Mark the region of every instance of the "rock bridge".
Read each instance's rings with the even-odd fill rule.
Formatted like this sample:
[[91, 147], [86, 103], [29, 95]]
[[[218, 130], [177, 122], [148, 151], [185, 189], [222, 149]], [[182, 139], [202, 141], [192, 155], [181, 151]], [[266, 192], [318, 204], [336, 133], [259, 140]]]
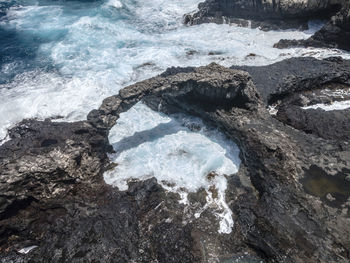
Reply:
[[[171, 68], [160, 76], [123, 88], [119, 94], [105, 99], [99, 109], [91, 111], [86, 121], [72, 123], [30, 120], [23, 121], [8, 132], [11, 139], [0, 147], [0, 260], [7, 262], [63, 262], [99, 261], [109, 262], [122, 257], [122, 262], [208, 262], [232, 257], [246, 251], [251, 256], [256, 256], [269, 262], [349, 262], [350, 219], [343, 208], [347, 203], [335, 203], [324, 197], [319, 198], [306, 193], [300, 180], [317, 171], [327, 172], [327, 178], [332, 174], [342, 176], [350, 165], [350, 145], [346, 143], [348, 122], [343, 121], [349, 112], [327, 114], [314, 110], [312, 114], [320, 114], [341, 127], [339, 134], [316, 134], [315, 127], [305, 134], [300, 127], [293, 128], [271, 116], [266, 108], [266, 99], [261, 98], [248, 73], [212, 64], [206, 67], [192, 68]], [[141, 100], [156, 110], [160, 104], [164, 112], [181, 111], [198, 116], [223, 129], [240, 146], [242, 163], [239, 174], [249, 177], [252, 187], [248, 187], [235, 176], [228, 180], [227, 201], [233, 213], [235, 225], [231, 235], [219, 235], [209, 216], [203, 215], [184, 227], [182, 219], [188, 215], [175, 197], [165, 193], [155, 180], [133, 183], [127, 192], [121, 192], [106, 185], [103, 180], [103, 173], [111, 166], [107, 153], [111, 148], [108, 139], [108, 132], [118, 120], [119, 116]], [[303, 101], [294, 97], [306, 89], [340, 83], [348, 85], [350, 63], [335, 59], [320, 61], [308, 59], [312, 66], [308, 71], [299, 66], [300, 60], [292, 60], [259, 69], [248, 68], [265, 89], [272, 93], [282, 87], [293, 87], [291, 95], [283, 88], [285, 105], [298, 113], [297, 117], [302, 121], [307, 114], [305, 110], [297, 109], [293, 103]], [[20, 255], [16, 249], [33, 245], [39, 246], [27, 255]], [[281, 78], [276, 80], [276, 71]], [[303, 58], [302, 65], [308, 62]], [[200, 192], [196, 198], [200, 200]], [[326, 165], [337, 162], [332, 166]]]
[[180, 98], [199, 102], [203, 102], [208, 106], [219, 108], [223, 106], [250, 109], [255, 108], [260, 104], [260, 96], [256, 90], [249, 74], [243, 71], [231, 69], [213, 63], [208, 66], [196, 68], [170, 68], [160, 76], [143, 81], [120, 90], [119, 94], [105, 99], [99, 109], [90, 112], [87, 119], [92, 124], [97, 127], [109, 129], [115, 125], [120, 113], [127, 111], [133, 106], [140, 101], [145, 101], [148, 105], [157, 110], [163, 103], [172, 99]]

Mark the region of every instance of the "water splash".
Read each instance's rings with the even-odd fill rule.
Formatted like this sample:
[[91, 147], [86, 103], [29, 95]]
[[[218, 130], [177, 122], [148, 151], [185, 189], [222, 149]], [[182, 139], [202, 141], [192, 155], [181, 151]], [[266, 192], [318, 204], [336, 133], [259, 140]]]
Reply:
[[215, 129], [208, 129], [199, 119], [182, 115], [169, 117], [151, 110], [141, 103], [139, 103], [129, 111], [121, 114], [117, 124], [111, 130], [109, 139], [113, 146], [116, 153], [110, 156], [111, 160], [118, 165], [114, 170], [105, 173], [104, 178], [107, 183], [115, 186], [124, 191], [128, 189], [128, 181], [133, 180], [144, 180], [154, 177], [166, 190], [179, 193], [181, 197], [180, 203], [189, 204], [186, 194], [203, 189], [207, 192], [207, 204], [202, 210], [213, 208], [220, 221], [219, 233], [230, 233], [233, 225], [232, 213], [225, 199], [225, 192], [227, 188], [227, 176], [237, 173], [240, 163], [238, 146]]
[[15, 36], [2, 41], [11, 41], [11, 52], [19, 56], [9, 55], [7, 60], [2, 61], [0, 75], [4, 81], [0, 85], [0, 95], [2, 99], [0, 123], [0, 137], [4, 138], [7, 128], [24, 118], [43, 118], [62, 115], [66, 121], [82, 120], [90, 110], [99, 106], [103, 98], [117, 93], [124, 86], [153, 76], [172, 66], [200, 66], [214, 61], [227, 66], [234, 64], [261, 65], [268, 64], [294, 56], [313, 56], [321, 58], [332, 55], [350, 56], [340, 50], [298, 49], [279, 50], [273, 48], [273, 44], [282, 38], [289, 39], [309, 37], [319, 24], [312, 25], [312, 29], [306, 32], [292, 31], [264, 32], [257, 29], [242, 28], [228, 25], [205, 24], [191, 27], [182, 24], [182, 15], [195, 10], [200, 0], [180, 0], [175, 2], [170, 0], [143, 1], [139, 0], [73, 1], [55, 1], [43, 0], [33, 1], [16, 0], [10, 8], [6, 8], [6, 15], [0, 18], [0, 28], [6, 32], [12, 32]]

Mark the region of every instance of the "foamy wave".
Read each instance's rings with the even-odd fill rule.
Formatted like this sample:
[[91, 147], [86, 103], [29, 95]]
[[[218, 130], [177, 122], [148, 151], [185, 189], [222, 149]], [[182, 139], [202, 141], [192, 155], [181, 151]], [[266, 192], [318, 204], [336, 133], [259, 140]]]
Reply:
[[303, 109], [322, 109], [326, 111], [340, 110], [344, 110], [350, 108], [350, 100], [346, 100], [344, 101], [338, 101], [328, 104], [317, 104], [309, 106], [303, 107]]
[[122, 5], [121, 1], [117, 0], [109, 0], [107, 3], [108, 6], [111, 6], [118, 9], [123, 7], [123, 3]]
[[[2, 86], [0, 94], [5, 102], [1, 104], [1, 111], [9, 115], [0, 120], [0, 128], [4, 134], [5, 129], [24, 118], [34, 117], [45, 118], [60, 114], [68, 120], [82, 118], [105, 97], [117, 93], [122, 87], [155, 75], [172, 66], [199, 66], [215, 62], [228, 66], [233, 65], [265, 65], [295, 56], [314, 56], [319, 58], [335, 55], [350, 56], [338, 50], [300, 49], [279, 50], [272, 47], [280, 38], [308, 38], [312, 32], [287, 31], [269, 32], [226, 25], [206, 24], [190, 27], [182, 25], [182, 15], [195, 9], [200, 0], [183, 0], [174, 2], [169, 0], [143, 1], [125, 0], [123, 1], [108, 1], [104, 3], [89, 3], [63, 2], [67, 6], [53, 5], [48, 6], [30, 5], [10, 9], [5, 19], [0, 22], [5, 29], [14, 30], [26, 38], [36, 38], [45, 40], [38, 48], [35, 59], [39, 64], [47, 60], [56, 72], [39, 72], [37, 76], [30, 76], [30, 72], [18, 75], [13, 82]], [[106, 12], [106, 5], [120, 6], [124, 6], [117, 12]], [[3, 64], [2, 71], [7, 75], [9, 70], [16, 69], [9, 63], [7, 67]]]
[[[175, 119], [151, 110], [142, 104], [138, 104], [128, 112], [121, 114], [117, 124], [111, 130], [109, 139], [117, 153], [111, 156], [112, 161], [118, 164], [114, 170], [107, 172], [104, 176], [106, 183], [116, 186], [121, 190], [127, 190], [129, 180], [144, 180], [155, 177], [160, 184], [169, 191], [176, 192], [182, 195], [181, 203], [188, 203], [183, 193], [195, 192], [202, 188], [207, 191], [207, 204], [202, 210], [214, 207], [220, 222], [219, 233], [230, 233], [233, 225], [232, 213], [225, 201], [225, 193], [227, 186], [227, 180], [224, 176], [237, 173], [240, 163], [238, 146], [216, 130], [208, 130], [200, 120], [179, 115]], [[198, 132], [192, 131], [185, 126], [197, 126]], [[213, 172], [218, 174], [212, 178], [207, 175]], [[210, 193], [214, 188], [217, 192], [217, 196]]]

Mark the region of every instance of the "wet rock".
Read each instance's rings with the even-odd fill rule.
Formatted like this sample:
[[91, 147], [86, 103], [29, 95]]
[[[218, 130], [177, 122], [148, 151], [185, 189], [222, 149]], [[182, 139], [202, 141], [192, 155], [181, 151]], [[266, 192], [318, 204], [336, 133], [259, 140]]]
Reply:
[[304, 47], [314, 47], [337, 48], [350, 50], [350, 2], [346, 2], [341, 10], [334, 16], [330, 20], [326, 25], [317, 32], [310, 38], [306, 40], [281, 40], [277, 43], [275, 45], [276, 48]]
[[330, 58], [321, 60], [305, 57], [307, 58], [294, 58], [285, 60], [271, 65], [260, 67], [255, 67], [245, 66], [241, 67], [235, 66], [231, 68], [243, 70], [250, 73], [255, 84], [260, 93], [267, 104], [272, 105], [276, 108], [276, 118], [282, 122], [302, 131], [306, 133], [310, 133], [326, 139], [345, 140], [349, 140], [349, 114], [348, 110], [327, 112], [321, 109], [302, 109], [302, 107], [323, 103], [331, 103], [335, 101], [350, 100], [350, 66], [349, 61], [338, 58]]
[[327, 0], [304, 1], [290, 0], [273, 1], [251, 0], [244, 1], [236, 0], [207, 0], [203, 3], [199, 4], [199, 11], [193, 14], [185, 15], [184, 22], [191, 25], [211, 22], [220, 23], [236, 24], [242, 26], [250, 26], [254, 28], [259, 27], [264, 30], [269, 30], [293, 28], [307, 28], [307, 21], [313, 18], [315, 19], [330, 18], [335, 12], [339, 11], [341, 7], [346, 1], [340, 0], [331, 1]]
[[190, 50], [186, 52], [186, 56], [189, 57], [191, 57], [200, 53], [201, 52], [199, 52], [195, 50]]
[[[320, 60], [310, 57], [306, 57], [302, 58], [293, 58], [281, 61], [271, 65], [254, 67], [255, 66], [233, 66], [230, 68], [246, 71], [252, 76], [252, 79], [257, 89], [266, 103], [271, 104], [281, 99], [299, 94], [302, 92], [322, 90], [327, 89], [331, 90], [340, 89], [347, 89], [350, 85], [350, 62], [339, 57], [334, 57]], [[307, 97], [314, 99], [314, 104], [318, 101], [317, 97], [322, 97], [320, 96]]]
[[[105, 99], [100, 108], [89, 113], [87, 121], [72, 123], [59, 123], [25, 120], [10, 131], [11, 140], [0, 147], [0, 237], [0, 262], [225, 262], [243, 257], [254, 260], [259, 259], [269, 262], [349, 262], [350, 223], [347, 178], [350, 173], [350, 147], [347, 137], [337, 136], [323, 131], [307, 133], [302, 128], [296, 129], [286, 120], [279, 120], [270, 115], [267, 109], [268, 102], [280, 100], [279, 109], [292, 110], [298, 100], [292, 96], [309, 96], [305, 92], [316, 89], [322, 89], [330, 83], [340, 83], [345, 87], [348, 82], [347, 61], [332, 58], [324, 61], [306, 59], [273, 66], [270, 73], [262, 77], [262, 71], [250, 67], [252, 76], [240, 70], [226, 68], [213, 64], [198, 68], [171, 68], [161, 75], [122, 89], [119, 94]], [[110, 166], [107, 153], [112, 150], [108, 142], [108, 132], [118, 120], [119, 114], [129, 109], [141, 99], [154, 109], [166, 112], [178, 111], [200, 117], [209, 125], [217, 126], [238, 144], [241, 150], [242, 165], [237, 175], [229, 177], [226, 199], [234, 219], [234, 225], [231, 234], [218, 234], [218, 220], [211, 207], [200, 211], [208, 193], [203, 190], [190, 194], [191, 205], [187, 206], [179, 202], [180, 198], [177, 194], [165, 191], [154, 179], [141, 182], [130, 182], [128, 190], [123, 192], [106, 185], [102, 175]], [[33, 245], [38, 246], [27, 254], [19, 254], [18, 250]], [[308, 63], [310, 69], [303, 72], [297, 68], [298, 63]], [[280, 68], [281, 78], [270, 78], [274, 68]], [[333, 185], [330, 192], [321, 190], [325, 181], [327, 186]], [[334, 118], [335, 125], [340, 125], [341, 118]], [[314, 124], [311, 117], [307, 127]], [[211, 195], [215, 197], [215, 189], [211, 189]], [[326, 197], [329, 192], [335, 200]]]

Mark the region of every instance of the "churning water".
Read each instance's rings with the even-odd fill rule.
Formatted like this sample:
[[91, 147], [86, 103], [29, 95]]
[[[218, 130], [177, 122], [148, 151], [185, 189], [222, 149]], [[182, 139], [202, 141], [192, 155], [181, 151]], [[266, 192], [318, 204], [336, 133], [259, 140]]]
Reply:
[[[57, 117], [70, 121], [85, 119], [88, 112], [98, 106], [105, 97], [116, 94], [122, 87], [160, 73], [170, 66], [195, 66], [204, 65], [214, 61], [227, 66], [234, 64], [264, 65], [295, 56], [308, 56], [323, 57], [333, 55], [349, 56], [338, 50], [298, 49], [279, 50], [271, 47], [281, 39], [308, 38], [320, 25], [316, 23], [312, 24], [311, 29], [305, 32], [292, 31], [264, 32], [257, 29], [243, 28], [226, 25], [207, 24], [190, 27], [182, 25], [182, 15], [195, 10], [200, 0], [70, 0], [0, 0], [0, 140], [6, 136], [6, 129], [24, 118], [38, 118]], [[180, 188], [195, 191], [202, 187], [206, 189], [213, 183], [219, 190], [221, 212], [217, 214], [224, 220], [220, 231], [228, 234], [232, 225], [229, 210], [224, 201], [224, 192], [226, 188], [226, 178], [220, 176], [236, 173], [239, 163], [237, 146], [215, 130], [206, 129], [201, 123], [198, 132], [187, 127], [186, 123], [199, 121], [186, 116], [168, 117], [150, 110], [141, 103], [123, 115], [111, 132], [110, 141], [116, 146], [117, 154], [110, 157], [119, 164], [114, 172], [105, 175], [106, 181], [126, 190], [128, 178], [145, 178], [152, 176], [175, 185], [170, 190], [177, 192]], [[204, 177], [213, 170], [220, 175], [216, 182], [208, 182]]]

